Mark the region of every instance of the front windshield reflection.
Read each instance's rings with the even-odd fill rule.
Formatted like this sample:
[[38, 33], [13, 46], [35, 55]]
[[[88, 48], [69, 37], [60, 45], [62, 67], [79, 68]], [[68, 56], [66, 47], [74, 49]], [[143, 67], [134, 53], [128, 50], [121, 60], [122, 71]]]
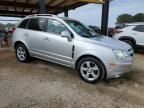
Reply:
[[88, 38], [100, 36], [100, 34], [98, 34], [94, 31], [88, 27], [77, 21], [71, 20], [65, 20], [66, 23], [79, 35], [83, 37], [88, 37]]

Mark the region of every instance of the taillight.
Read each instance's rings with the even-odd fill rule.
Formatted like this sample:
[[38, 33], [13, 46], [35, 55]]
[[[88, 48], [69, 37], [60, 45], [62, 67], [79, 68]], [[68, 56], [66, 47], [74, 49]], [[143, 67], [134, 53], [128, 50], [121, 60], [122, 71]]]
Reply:
[[17, 28], [13, 28], [12, 33], [14, 33], [14, 32], [16, 29]]

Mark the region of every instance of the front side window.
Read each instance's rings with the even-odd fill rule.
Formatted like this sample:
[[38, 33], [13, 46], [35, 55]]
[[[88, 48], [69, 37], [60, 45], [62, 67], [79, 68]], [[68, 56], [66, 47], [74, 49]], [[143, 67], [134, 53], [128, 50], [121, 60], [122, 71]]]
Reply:
[[47, 30], [47, 26], [46, 25], [47, 19], [41, 18], [34, 18], [36, 19], [31, 19], [29, 23], [28, 29], [39, 31], [43, 31], [46, 32]]
[[93, 31], [84, 25], [77, 21], [71, 20], [65, 20], [66, 23], [79, 35], [83, 37], [95, 37], [99, 34], [97, 34]]
[[133, 30], [140, 32], [144, 32], [144, 25], [140, 25], [136, 26]]
[[47, 32], [59, 35], [62, 35], [60, 34], [64, 31], [68, 31], [69, 33], [69, 31], [65, 25], [58, 21], [53, 19], [49, 19], [48, 22], [48, 27]]
[[28, 23], [29, 19], [26, 19], [22, 21], [18, 27], [19, 28], [26, 28], [26, 27]]

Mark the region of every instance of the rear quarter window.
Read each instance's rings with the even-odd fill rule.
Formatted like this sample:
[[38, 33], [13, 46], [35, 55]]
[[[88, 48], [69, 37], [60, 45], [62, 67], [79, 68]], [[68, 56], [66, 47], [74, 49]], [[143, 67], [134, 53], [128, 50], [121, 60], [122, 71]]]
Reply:
[[18, 26], [18, 28], [26, 28], [28, 23], [29, 19], [26, 19], [22, 21]]

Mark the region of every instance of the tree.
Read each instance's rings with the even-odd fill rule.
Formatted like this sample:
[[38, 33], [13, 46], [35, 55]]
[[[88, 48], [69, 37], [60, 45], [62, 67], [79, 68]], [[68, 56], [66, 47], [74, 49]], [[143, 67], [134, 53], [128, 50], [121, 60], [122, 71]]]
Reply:
[[4, 24], [0, 23], [0, 28], [4, 28], [6, 26]]
[[8, 23], [7, 22], [6, 27], [10, 28], [15, 26], [13, 25], [15, 24]]
[[127, 23], [131, 23], [132, 21], [132, 15], [127, 14], [123, 14], [119, 16], [118, 15], [117, 22], [118, 24]]
[[117, 24], [129, 23], [136, 22], [144, 22], [144, 14], [143, 13], [139, 13], [133, 16], [128, 14], [123, 14], [119, 16], [118, 16], [117, 20]]
[[144, 22], [144, 14], [140, 13], [139, 13], [135, 15], [134, 15], [132, 19], [134, 23], [135, 22]]

